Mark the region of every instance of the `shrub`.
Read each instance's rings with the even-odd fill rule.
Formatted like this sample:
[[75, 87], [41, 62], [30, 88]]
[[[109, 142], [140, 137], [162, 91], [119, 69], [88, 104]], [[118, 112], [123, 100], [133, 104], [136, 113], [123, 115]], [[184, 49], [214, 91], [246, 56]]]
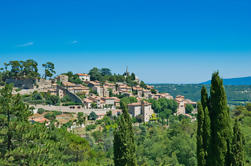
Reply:
[[96, 125], [95, 124], [91, 124], [91, 125], [86, 126], [86, 131], [90, 131], [96, 129]]
[[46, 111], [42, 108], [39, 108], [37, 112], [39, 113], [37, 114], [42, 114]]
[[56, 115], [52, 113], [48, 113], [44, 115], [44, 118], [51, 120], [55, 120], [56, 119]]

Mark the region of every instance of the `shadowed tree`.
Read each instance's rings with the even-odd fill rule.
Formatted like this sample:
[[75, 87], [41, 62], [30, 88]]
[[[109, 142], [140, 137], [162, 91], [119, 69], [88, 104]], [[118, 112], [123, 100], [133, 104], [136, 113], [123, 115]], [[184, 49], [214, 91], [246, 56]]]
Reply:
[[240, 128], [238, 120], [236, 118], [235, 123], [233, 129], [233, 133], [234, 133], [231, 146], [231, 152], [232, 156], [231, 165], [234, 166], [243, 166], [244, 164], [244, 147], [243, 149], [244, 136], [243, 136], [241, 131]]
[[129, 114], [128, 111], [127, 105], [123, 102], [121, 102], [121, 107], [123, 111], [123, 113], [119, 119], [118, 120], [118, 126], [114, 133], [114, 160], [115, 166], [135, 166], [137, 165], [136, 160], [136, 150], [134, 140], [134, 134], [132, 128], [132, 122]]
[[198, 166], [205, 166], [206, 162], [205, 157], [205, 153], [203, 141], [203, 134], [204, 118], [204, 113], [203, 108], [201, 103], [196, 104], [198, 105], [198, 109], [197, 124], [198, 122], [197, 129], [197, 160]]
[[203, 143], [204, 154], [204, 158], [206, 162], [203, 164], [208, 165], [209, 165], [208, 156], [209, 150], [210, 138], [211, 134], [210, 123], [210, 119], [208, 107], [209, 107], [209, 101], [206, 87], [204, 85], [201, 90], [201, 102], [203, 110], [204, 117], [203, 122], [203, 131], [202, 135]]
[[231, 132], [230, 122], [229, 111], [227, 105], [227, 100], [224, 88], [222, 79], [219, 77], [219, 73], [215, 72], [212, 76], [211, 86], [210, 93], [210, 104], [211, 126], [211, 136], [209, 154], [209, 159], [210, 163], [208, 164], [215, 166], [221, 166], [228, 165], [229, 159], [229, 148], [231, 140], [231, 136], [232, 130]]

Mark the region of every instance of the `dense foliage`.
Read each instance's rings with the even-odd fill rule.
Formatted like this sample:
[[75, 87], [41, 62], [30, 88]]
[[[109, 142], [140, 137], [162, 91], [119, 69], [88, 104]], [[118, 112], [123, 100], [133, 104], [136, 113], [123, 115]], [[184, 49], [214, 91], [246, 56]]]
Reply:
[[[136, 77], [134, 73], [131, 74], [127, 73], [122, 74], [124, 75], [116, 74], [112, 74], [110, 69], [108, 68], [104, 68], [98, 69], [96, 66], [89, 71], [89, 73], [91, 81], [99, 81], [103, 83], [106, 81], [115, 82], [113, 83], [120, 82], [126, 82], [131, 86], [132, 86], [139, 84], [135, 81], [136, 79]], [[147, 86], [143, 83], [145, 82], [142, 82], [142, 86]]]
[[240, 166], [244, 165], [244, 151], [243, 146], [244, 140], [237, 119], [232, 132], [232, 130], [229, 109], [227, 105], [227, 100], [222, 80], [219, 76], [219, 72], [213, 73], [212, 78], [210, 92], [210, 97], [208, 98], [206, 87], [202, 87], [201, 94], [201, 103], [198, 103], [198, 116], [197, 123], [198, 121], [197, 132], [197, 157], [198, 165], [201, 166], [211, 165], [220, 166], [224, 165], [227, 166], [237, 165]]
[[[38, 63], [35, 61], [31, 59], [29, 59], [25, 61], [11, 61], [7, 63], [4, 63], [4, 68], [1, 68], [2, 72], [0, 72], [1, 77], [0, 82], [3, 81], [5, 81], [7, 79], [36, 79], [40, 77], [40, 73], [38, 71]], [[54, 69], [55, 68], [53, 63], [49, 62], [45, 63], [47, 64], [42, 64], [42, 68], [43, 66], [45, 68], [44, 73], [44, 77], [47, 78], [47, 77], [51, 77], [56, 73]]]
[[123, 109], [123, 114], [119, 117], [118, 121], [118, 125], [114, 133], [114, 162], [115, 166], [135, 166], [137, 165], [136, 158], [136, 150], [135, 146], [134, 135], [132, 126], [132, 122], [130, 117], [126, 103], [122, 102], [121, 101], [122, 111]]
[[0, 155], [0, 165], [87, 165], [98, 165], [102, 160], [102, 156], [93, 151], [86, 140], [76, 135], [69, 133], [63, 128], [57, 129], [52, 122], [48, 127], [42, 124], [31, 124], [28, 120], [28, 116], [32, 114], [27, 104], [23, 103], [19, 95], [11, 96], [12, 88], [10, 85], [6, 85], [0, 92]]

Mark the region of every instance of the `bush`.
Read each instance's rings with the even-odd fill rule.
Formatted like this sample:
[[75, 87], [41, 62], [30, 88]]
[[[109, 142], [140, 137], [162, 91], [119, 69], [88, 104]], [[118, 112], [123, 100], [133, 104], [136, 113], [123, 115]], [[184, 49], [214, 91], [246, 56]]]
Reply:
[[56, 104], [60, 103], [60, 100], [58, 96], [50, 95], [49, 94], [46, 98], [46, 104], [52, 105], [56, 105]]
[[86, 131], [90, 131], [96, 129], [96, 125], [95, 124], [91, 124], [91, 125], [86, 126]]
[[189, 114], [192, 113], [192, 112], [194, 109], [193, 105], [190, 104], [186, 104], [185, 111], [188, 115]]
[[65, 102], [63, 103], [67, 102], [71, 102], [72, 101], [70, 97], [67, 95], [65, 96], [61, 99], [61, 102]]
[[46, 111], [42, 108], [39, 108], [37, 112], [39, 113], [37, 114], [42, 114]]
[[91, 112], [89, 116], [88, 117], [89, 120], [96, 120], [98, 117], [95, 112]]
[[56, 115], [52, 113], [48, 113], [44, 115], [44, 118], [51, 120], [55, 120], [56, 119]]
[[32, 96], [32, 100], [42, 100], [43, 98], [41, 94], [36, 91], [34, 92], [33, 92]]

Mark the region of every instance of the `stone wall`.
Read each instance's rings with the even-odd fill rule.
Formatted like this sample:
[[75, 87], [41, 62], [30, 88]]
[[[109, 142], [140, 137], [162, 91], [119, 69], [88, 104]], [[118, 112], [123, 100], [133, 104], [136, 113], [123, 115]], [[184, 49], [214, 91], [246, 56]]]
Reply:
[[15, 85], [13, 86], [23, 89], [33, 89], [35, 85], [35, 82], [37, 82], [33, 79], [8, 79], [7, 78], [6, 83], [10, 84], [11, 83]]
[[40, 89], [47, 89], [52, 87], [52, 81], [50, 80], [41, 79], [37, 79], [36, 82], [36, 86]]

